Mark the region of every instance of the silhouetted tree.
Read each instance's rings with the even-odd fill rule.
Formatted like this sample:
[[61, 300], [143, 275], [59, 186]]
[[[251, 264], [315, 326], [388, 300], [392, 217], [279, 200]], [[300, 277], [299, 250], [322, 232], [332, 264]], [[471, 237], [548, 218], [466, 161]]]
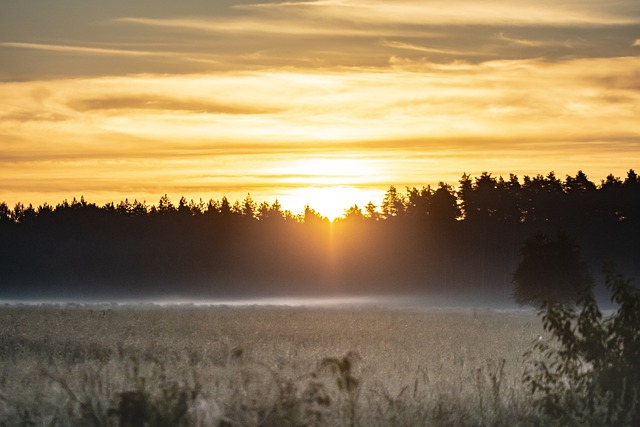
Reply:
[[4, 202], [0, 202], [0, 224], [12, 222], [12, 214], [11, 210], [8, 205]]
[[628, 173], [623, 185], [622, 202], [624, 206], [622, 214], [625, 220], [630, 220], [640, 225], [640, 178], [632, 168]]
[[219, 207], [219, 211], [221, 215], [227, 217], [231, 215], [232, 211], [231, 206], [226, 196], [223, 196]]
[[195, 202], [192, 198], [189, 202], [188, 207], [190, 212], [192, 216], [199, 216], [203, 214], [205, 210], [205, 204], [201, 198], [198, 202]]
[[159, 200], [157, 210], [158, 211], [162, 213], [169, 213], [175, 211], [175, 207], [168, 196], [165, 193]]
[[303, 218], [303, 223], [311, 225], [323, 224], [328, 223], [328, 219], [322, 216], [319, 212], [312, 208], [308, 205], [305, 205], [304, 209]]
[[520, 199], [522, 216], [525, 221], [539, 223], [546, 223], [558, 221], [562, 217], [564, 194], [562, 182], [555, 176], [554, 172], [550, 172], [546, 177], [539, 175], [533, 178], [525, 176], [521, 191], [522, 195]]
[[240, 212], [243, 217], [248, 220], [252, 220], [256, 219], [257, 215], [256, 210], [257, 212], [257, 206], [249, 193], [242, 202]]
[[415, 188], [417, 187], [407, 188], [406, 209], [407, 214], [415, 218], [424, 220], [429, 217], [430, 211], [431, 198], [433, 193], [429, 185], [420, 189]]
[[573, 177], [567, 176], [564, 186], [565, 193], [564, 200], [566, 201], [563, 207], [564, 215], [571, 220], [573, 227], [589, 227], [593, 220], [597, 218], [597, 196], [596, 187], [581, 170]]
[[365, 218], [375, 221], [379, 219], [380, 215], [377, 209], [376, 205], [374, 205], [370, 200], [365, 207]]
[[192, 212], [189, 206], [187, 199], [183, 196], [179, 201], [179, 202], [177, 210], [180, 215], [184, 217], [188, 217], [192, 215]]
[[473, 182], [471, 176], [464, 172], [460, 180], [457, 195], [460, 201], [460, 205], [462, 212], [463, 217], [465, 220], [469, 218], [470, 214], [470, 211], [474, 209], [473, 205], [471, 201], [471, 195], [473, 191]]
[[454, 191], [452, 187], [441, 181], [431, 197], [428, 210], [429, 210], [429, 216], [434, 223], [444, 225], [453, 223], [460, 215], [460, 211]]
[[257, 218], [261, 221], [274, 221], [279, 220], [290, 219], [290, 213], [282, 210], [282, 206], [277, 199], [270, 205], [266, 202], [262, 202], [257, 209]]
[[540, 307], [548, 300], [568, 304], [574, 303], [580, 293], [590, 290], [593, 285], [591, 276], [585, 263], [581, 260], [579, 250], [576, 244], [564, 233], [559, 233], [555, 239], [550, 239], [546, 235], [538, 233], [524, 242], [520, 252], [522, 259], [513, 277], [514, 284], [513, 299], [520, 304], [530, 304]]
[[11, 215], [12, 220], [17, 223], [22, 223], [26, 222], [35, 217], [36, 212], [32, 205], [25, 207], [22, 203], [18, 202], [14, 207], [13, 211]]
[[389, 190], [386, 192], [381, 205], [382, 215], [387, 218], [395, 217], [404, 213], [404, 209], [405, 207], [403, 198], [401, 194], [397, 190], [394, 186], [390, 186]]
[[360, 221], [364, 219], [364, 215], [362, 211], [358, 206], [357, 204], [356, 204], [346, 209], [342, 219], [345, 221]]

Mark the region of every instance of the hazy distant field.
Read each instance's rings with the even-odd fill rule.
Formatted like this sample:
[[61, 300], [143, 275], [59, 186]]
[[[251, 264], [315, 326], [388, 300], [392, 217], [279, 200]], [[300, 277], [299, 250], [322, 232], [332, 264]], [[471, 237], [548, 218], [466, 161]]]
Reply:
[[128, 307], [118, 306], [52, 307], [5, 306], [0, 308], [0, 425], [125, 425], [126, 418], [134, 425], [136, 413], [155, 425], [456, 425], [499, 425], [530, 424], [532, 415], [521, 379], [524, 367], [522, 355], [543, 330], [533, 312], [497, 312], [486, 309], [407, 311], [374, 308], [236, 307]]

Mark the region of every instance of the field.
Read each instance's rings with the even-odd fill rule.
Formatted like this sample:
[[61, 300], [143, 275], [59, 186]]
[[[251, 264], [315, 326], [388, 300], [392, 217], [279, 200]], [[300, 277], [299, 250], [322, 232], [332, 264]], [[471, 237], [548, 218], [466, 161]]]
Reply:
[[529, 425], [537, 423], [521, 378], [525, 367], [523, 354], [542, 333], [541, 323], [532, 312], [501, 312], [488, 309], [442, 309], [408, 310], [368, 307], [265, 307], [185, 306], [163, 307], [150, 305], [24, 306], [6, 305], [0, 308], [0, 425], [64, 426], [187, 425], [261, 426], [312, 425], [410, 426], [419, 425]]

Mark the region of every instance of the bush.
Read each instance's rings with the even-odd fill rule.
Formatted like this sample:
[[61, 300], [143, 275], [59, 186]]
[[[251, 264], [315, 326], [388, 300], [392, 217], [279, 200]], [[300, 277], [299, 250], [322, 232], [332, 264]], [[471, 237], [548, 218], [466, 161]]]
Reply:
[[[551, 336], [546, 340], [538, 340], [533, 351], [524, 355], [530, 363], [525, 373], [524, 379], [534, 396], [537, 409], [546, 417], [562, 425], [600, 425], [623, 426], [640, 425], [640, 295], [631, 285], [630, 280], [606, 270], [606, 287], [612, 291], [611, 299], [618, 310], [604, 319], [591, 290], [582, 291], [575, 307], [552, 300], [544, 301], [538, 313], [542, 318], [544, 328]], [[540, 357], [533, 359], [534, 352]]]

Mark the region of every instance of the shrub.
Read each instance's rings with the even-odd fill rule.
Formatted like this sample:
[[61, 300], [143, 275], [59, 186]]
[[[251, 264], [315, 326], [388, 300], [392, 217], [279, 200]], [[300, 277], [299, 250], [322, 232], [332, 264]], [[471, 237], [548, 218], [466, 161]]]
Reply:
[[[525, 373], [524, 379], [534, 396], [536, 406], [542, 415], [562, 425], [602, 425], [623, 426], [640, 425], [640, 295], [631, 285], [630, 281], [607, 269], [606, 274], [606, 286], [612, 292], [611, 300], [617, 307], [617, 311], [604, 319], [591, 290], [586, 290], [582, 292], [575, 306], [551, 300], [545, 301], [537, 313], [542, 319], [544, 328], [551, 336], [546, 340], [540, 339], [534, 346], [534, 351], [524, 354], [530, 363]], [[534, 352], [543, 357], [533, 359]]]

